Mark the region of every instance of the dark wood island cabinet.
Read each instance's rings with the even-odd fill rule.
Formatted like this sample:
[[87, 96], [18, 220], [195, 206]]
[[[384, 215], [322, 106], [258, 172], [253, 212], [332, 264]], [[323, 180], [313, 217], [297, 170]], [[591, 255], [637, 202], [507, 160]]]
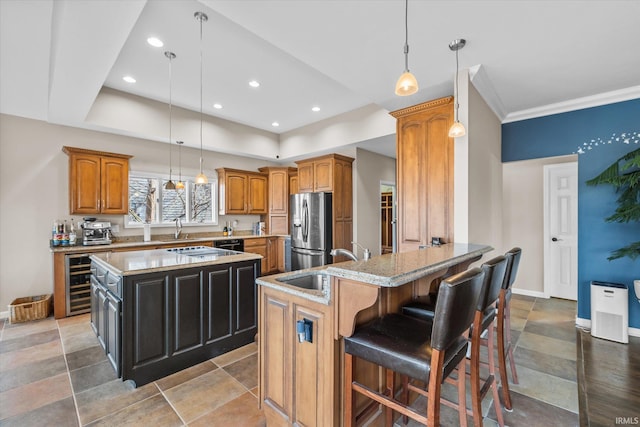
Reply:
[[255, 282], [260, 273], [260, 255], [240, 253], [223, 256], [214, 255], [227, 251], [209, 248], [210, 255], [190, 256], [164, 250], [156, 250], [92, 255], [92, 326], [116, 371], [125, 380], [132, 380], [139, 386], [209, 359], [254, 341], [257, 330], [257, 292]]

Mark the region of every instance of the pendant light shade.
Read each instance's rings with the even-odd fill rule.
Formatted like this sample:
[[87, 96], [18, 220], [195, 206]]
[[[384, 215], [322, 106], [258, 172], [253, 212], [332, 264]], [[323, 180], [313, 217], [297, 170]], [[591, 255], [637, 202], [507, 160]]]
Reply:
[[195, 180], [195, 184], [204, 184], [208, 183], [208, 178], [203, 172], [203, 100], [203, 90], [202, 77], [203, 73], [202, 48], [202, 31], [203, 23], [207, 21], [208, 17], [205, 13], [201, 12], [195, 12], [194, 16], [200, 23], [200, 173], [196, 176]]
[[466, 39], [456, 39], [449, 44], [450, 50], [455, 51], [456, 55], [456, 72], [454, 85], [455, 109], [455, 119], [454, 123], [449, 130], [448, 136], [454, 138], [461, 137], [466, 135], [466, 130], [463, 124], [459, 120], [458, 112], [459, 108], [458, 91], [459, 82], [458, 77], [459, 66], [458, 61], [458, 51], [464, 47], [466, 43]]
[[399, 78], [396, 84], [395, 90], [395, 94], [399, 96], [406, 96], [411, 95], [417, 92], [419, 88], [416, 78], [409, 70], [408, 65], [408, 55], [409, 51], [408, 38], [408, 0], [405, 0], [405, 42], [404, 46], [405, 64], [405, 69], [403, 73]]
[[169, 152], [170, 162], [169, 179], [165, 185], [165, 190], [175, 190], [176, 186], [172, 179], [172, 118], [172, 61], [176, 56], [173, 52], [165, 51], [164, 54], [169, 60]]
[[176, 144], [178, 144], [179, 150], [179, 180], [176, 184], [176, 189], [181, 190], [185, 188], [184, 182], [182, 181], [181, 168], [181, 149], [183, 142], [184, 141], [176, 141]]

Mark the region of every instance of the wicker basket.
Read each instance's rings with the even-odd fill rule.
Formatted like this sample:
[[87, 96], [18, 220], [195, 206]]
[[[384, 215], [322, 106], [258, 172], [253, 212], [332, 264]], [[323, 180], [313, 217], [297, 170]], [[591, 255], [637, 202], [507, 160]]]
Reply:
[[15, 323], [41, 319], [48, 317], [51, 310], [51, 294], [20, 298], [14, 300], [9, 306], [10, 317], [9, 318], [10, 323]]

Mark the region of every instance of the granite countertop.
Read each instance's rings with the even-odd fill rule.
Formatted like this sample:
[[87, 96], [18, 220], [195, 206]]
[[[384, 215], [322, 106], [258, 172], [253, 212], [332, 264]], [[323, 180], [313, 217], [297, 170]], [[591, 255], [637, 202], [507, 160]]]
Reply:
[[218, 240], [239, 239], [247, 240], [252, 239], [274, 237], [287, 237], [283, 235], [252, 235], [215, 236], [210, 236], [183, 238], [179, 239], [165, 238], [160, 237], [147, 242], [140, 240], [129, 240], [115, 241], [114, 243], [105, 245], [95, 245], [85, 246], [81, 244], [70, 246], [51, 246], [49, 250], [53, 253], [61, 252], [70, 254], [77, 253], [89, 253], [110, 251], [114, 249], [139, 248], [143, 251], [145, 247], [154, 247], [160, 245], [165, 246], [169, 246], [173, 244], [180, 245], [187, 243], [192, 244], [195, 246]]
[[306, 289], [283, 283], [286, 280], [319, 273], [361, 282], [382, 287], [397, 287], [435, 272], [475, 258], [494, 249], [489, 245], [452, 243], [413, 251], [375, 256], [368, 260], [350, 261], [302, 270], [257, 278], [257, 284], [275, 289], [310, 300], [326, 304], [330, 303], [331, 296], [328, 289], [318, 290]]
[[[241, 252], [231, 255], [221, 256], [212, 254], [199, 256], [192, 256], [170, 251], [166, 249], [156, 249], [152, 250], [147, 250], [115, 252], [104, 252], [92, 254], [90, 258], [100, 264], [104, 264], [106, 267], [123, 276], [164, 271], [203, 266], [221, 264], [260, 259], [263, 257], [257, 254]], [[221, 250], [223, 253], [228, 251]]]

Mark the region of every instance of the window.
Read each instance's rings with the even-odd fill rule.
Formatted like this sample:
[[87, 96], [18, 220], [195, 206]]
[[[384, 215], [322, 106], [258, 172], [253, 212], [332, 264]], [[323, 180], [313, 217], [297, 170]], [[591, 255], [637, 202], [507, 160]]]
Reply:
[[170, 225], [179, 217], [184, 224], [196, 224], [217, 225], [217, 181], [213, 180], [206, 184], [197, 185], [190, 179], [184, 179], [185, 188], [177, 190], [164, 190], [167, 180], [159, 176], [140, 173], [131, 173], [129, 177], [129, 211], [125, 223], [133, 226], [147, 222], [160, 225]]

